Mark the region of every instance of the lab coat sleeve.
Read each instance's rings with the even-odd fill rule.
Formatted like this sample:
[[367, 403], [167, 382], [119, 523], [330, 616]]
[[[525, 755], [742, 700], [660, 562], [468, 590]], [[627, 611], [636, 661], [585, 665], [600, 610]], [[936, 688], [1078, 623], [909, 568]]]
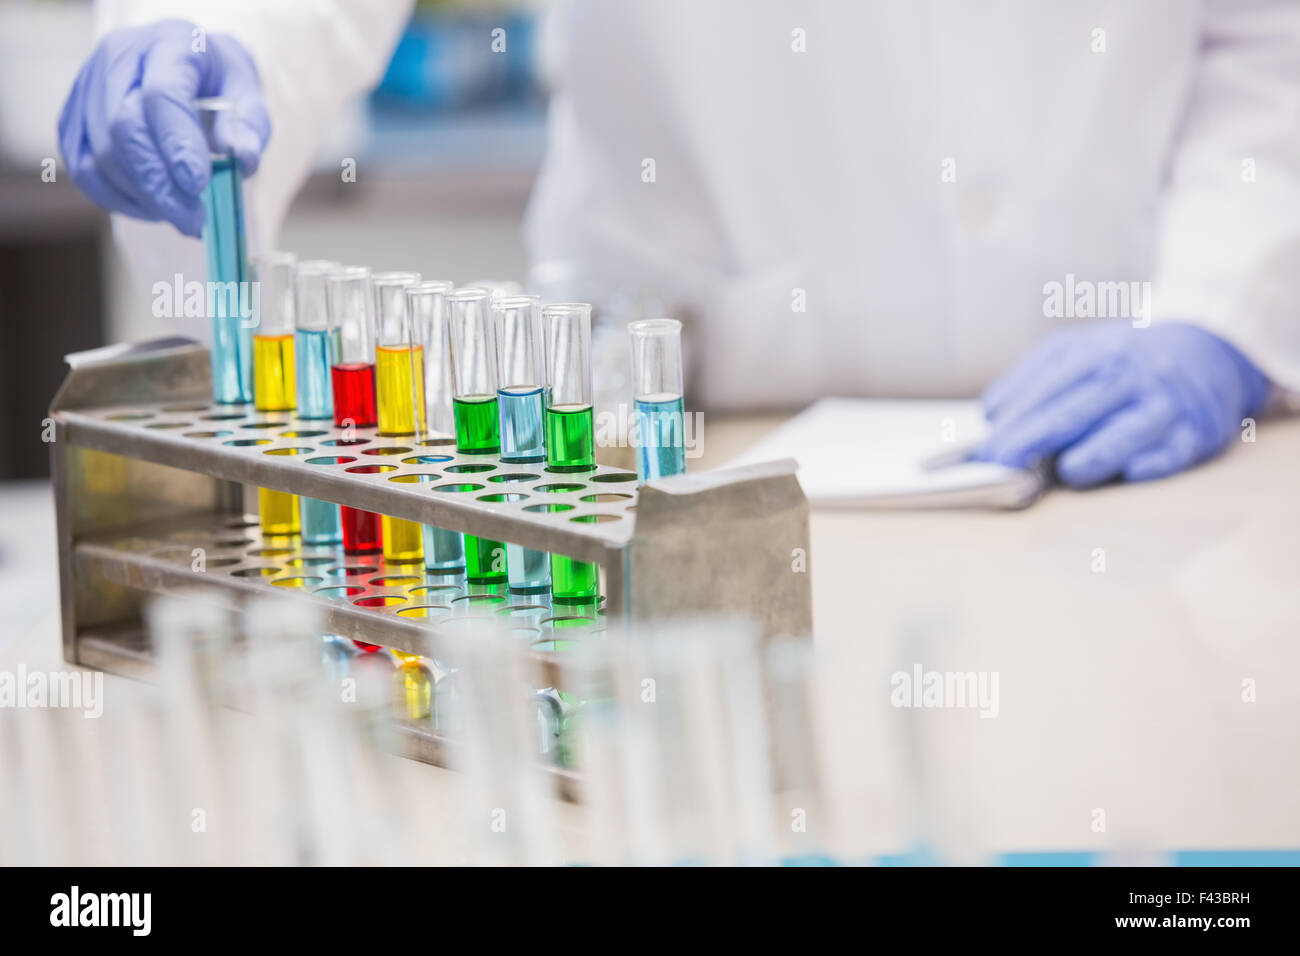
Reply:
[[1234, 344], [1279, 386], [1300, 392], [1300, 312], [1295, 294], [1300, 283], [1300, 4], [1294, 0], [1206, 0], [1197, 66], [1169, 164], [1158, 229], [1156, 268], [1152, 291], [1152, 320], [1194, 321]]
[[[232, 35], [248, 49], [258, 68], [272, 127], [271, 139], [257, 173], [245, 182], [245, 210], [249, 247], [252, 251], [272, 247], [293, 197], [307, 176], [331, 122], [337, 122], [344, 107], [379, 81], [412, 9], [409, 0], [115, 0], [101, 0], [97, 5], [97, 33], [164, 19], [186, 19], [207, 30]], [[177, 233], [169, 224], [142, 222], [114, 215], [114, 234], [136, 278], [143, 288], [178, 272], [188, 277], [203, 268], [200, 244]]]

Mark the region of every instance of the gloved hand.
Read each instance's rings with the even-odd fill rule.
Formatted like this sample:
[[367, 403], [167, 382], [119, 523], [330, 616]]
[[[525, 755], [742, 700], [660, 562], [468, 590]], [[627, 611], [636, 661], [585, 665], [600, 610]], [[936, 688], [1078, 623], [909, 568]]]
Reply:
[[974, 457], [1018, 467], [1055, 454], [1058, 478], [1070, 486], [1087, 487], [1120, 476], [1133, 482], [1167, 476], [1210, 458], [1239, 434], [1242, 418], [1254, 415], [1263, 407], [1271, 387], [1267, 378], [1232, 345], [1195, 325], [1162, 322], [1142, 328], [1111, 322], [1061, 330], [1038, 345], [1015, 367], [986, 390], [982, 400], [993, 431]]
[[117, 29], [104, 37], [78, 74], [58, 121], [60, 148], [73, 182], [97, 204], [147, 221], [168, 220], [186, 235], [199, 236], [205, 216], [199, 198], [211, 175], [210, 151], [193, 104], [197, 98], [216, 96], [232, 99], [235, 107], [220, 117], [213, 131], [217, 151], [233, 153], [245, 175], [254, 173], [270, 135], [269, 117], [262, 102], [258, 75], [250, 54], [232, 37], [216, 34], [195, 35], [194, 25], [176, 19], [143, 26]]

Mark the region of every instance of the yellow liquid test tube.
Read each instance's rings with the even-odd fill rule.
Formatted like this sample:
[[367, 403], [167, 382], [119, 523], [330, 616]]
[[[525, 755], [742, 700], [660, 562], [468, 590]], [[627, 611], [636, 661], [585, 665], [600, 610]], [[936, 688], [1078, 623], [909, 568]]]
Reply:
[[[422, 362], [422, 347], [380, 347], [376, 349], [377, 398], [379, 430], [381, 434], [400, 436], [413, 435], [424, 429], [423, 375], [413, 375], [413, 362]], [[420, 524], [408, 520], [382, 516], [382, 526], [385, 560], [397, 563], [411, 563], [423, 560], [423, 534]]]
[[414, 369], [423, 367], [423, 347], [418, 346], [382, 347], [376, 348], [376, 360], [378, 415], [378, 430], [382, 436], [412, 436], [425, 430], [423, 375], [415, 373]]
[[[404, 436], [424, 431], [424, 376], [413, 373], [414, 363], [424, 363], [424, 350], [419, 346], [380, 347], [374, 351], [374, 370], [381, 434]], [[383, 515], [383, 560], [403, 564], [424, 561], [424, 533], [416, 522]]]
[[[411, 272], [385, 272], [372, 274], [372, 288], [375, 302], [376, 338], [375, 362], [378, 434], [388, 437], [414, 436], [424, 429], [423, 350], [415, 343], [406, 307], [406, 288], [419, 280], [419, 274]], [[423, 527], [418, 523], [385, 515], [382, 519], [383, 553], [385, 561], [396, 563], [423, 562]]]
[[381, 521], [383, 540], [383, 556], [386, 561], [403, 564], [423, 561], [423, 537], [420, 523], [383, 515]]
[[300, 534], [301, 528], [297, 496], [292, 494], [265, 488], [258, 488], [260, 524], [263, 536], [283, 537]]
[[[271, 252], [253, 258], [253, 276], [261, 284], [257, 334], [253, 338], [254, 405], [258, 411], [292, 411], [296, 403], [296, 369], [294, 349], [293, 308], [292, 292], [295, 258], [289, 253]], [[293, 494], [259, 487], [259, 517], [263, 535], [284, 536], [301, 534], [298, 497]]]
[[431, 717], [434, 682], [432, 673], [419, 656], [395, 652], [402, 662], [394, 674], [395, 685], [395, 709], [398, 716], [411, 720], [423, 720]]
[[254, 340], [254, 372], [255, 404], [257, 409], [263, 411], [285, 411], [294, 409], [296, 392], [294, 335], [255, 335]]

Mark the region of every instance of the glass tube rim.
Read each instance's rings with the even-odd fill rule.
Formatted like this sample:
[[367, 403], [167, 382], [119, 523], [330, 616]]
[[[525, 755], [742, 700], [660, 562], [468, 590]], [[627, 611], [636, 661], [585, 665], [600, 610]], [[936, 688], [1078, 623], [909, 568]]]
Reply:
[[411, 271], [390, 270], [378, 272], [371, 272], [372, 283], [376, 285], [393, 285], [408, 286], [421, 281], [420, 273]]
[[491, 305], [494, 310], [502, 311], [509, 309], [540, 304], [540, 296], [527, 293], [519, 293], [496, 297], [491, 299]]
[[592, 310], [591, 303], [571, 301], [550, 303], [543, 306], [543, 315], [566, 315], [586, 313], [590, 314]]
[[[336, 260], [320, 259], [308, 259], [295, 262], [293, 281], [294, 285], [294, 319], [296, 328], [305, 331], [325, 331], [329, 329], [328, 305], [329, 289], [328, 280], [333, 270], [340, 265]], [[304, 283], [309, 280], [320, 285], [316, 286], [320, 307], [318, 316], [310, 317], [304, 313], [308, 300], [305, 296], [308, 286]]]
[[[254, 337], [280, 336], [291, 333], [296, 327], [296, 294], [297, 256], [288, 250], [270, 249], [249, 256], [248, 260], [251, 271], [259, 287], [258, 302], [258, 324], [254, 331]], [[267, 303], [262, 293], [267, 288], [280, 291], [280, 296], [270, 301], [282, 303], [287, 296], [288, 308], [283, 310], [277, 308], [268, 313], [266, 308]], [[275, 285], [267, 285], [267, 273], [273, 269], [278, 269], [287, 274], [282, 289]]]
[[327, 275], [327, 280], [352, 280], [371, 277], [372, 273], [369, 267], [363, 266], [341, 265], [337, 268], [330, 271]]
[[456, 302], [467, 302], [483, 300], [490, 301], [490, 293], [486, 289], [476, 286], [454, 288], [448, 295], [449, 300]]
[[428, 279], [423, 279], [409, 284], [407, 290], [408, 295], [413, 294], [448, 294], [454, 287], [454, 283], [448, 280]]
[[627, 327], [630, 333], [640, 336], [665, 335], [680, 333], [682, 329], [682, 321], [666, 317], [659, 317], [636, 320], [628, 323]]

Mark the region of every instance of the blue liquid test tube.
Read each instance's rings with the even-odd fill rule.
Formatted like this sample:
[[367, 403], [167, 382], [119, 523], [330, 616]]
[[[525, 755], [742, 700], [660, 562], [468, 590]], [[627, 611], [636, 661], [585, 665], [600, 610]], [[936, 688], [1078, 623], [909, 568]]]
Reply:
[[[497, 392], [502, 462], [507, 463], [545, 463], [545, 365], [540, 299], [533, 295], [493, 296], [491, 303], [498, 329], [500, 385]], [[509, 587], [513, 592], [538, 593], [549, 590], [551, 583], [550, 556], [546, 553], [506, 542]]]
[[686, 472], [685, 453], [681, 323], [668, 317], [631, 322], [628, 326], [632, 349], [632, 376], [634, 392], [634, 415], [638, 484]]
[[209, 144], [212, 167], [210, 180], [201, 197], [205, 218], [202, 234], [206, 257], [210, 293], [207, 299], [213, 310], [211, 361], [214, 402], [225, 404], [244, 404], [253, 402], [252, 347], [252, 296], [245, 242], [242, 185], [242, 178], [235, 158], [228, 153], [219, 152], [215, 145], [214, 131], [222, 115], [232, 108], [229, 100], [208, 98], [197, 100], [195, 105]]
[[294, 277], [296, 383], [297, 387], [297, 414], [299, 418], [329, 420], [334, 416], [333, 398], [330, 374], [331, 354], [331, 333], [337, 339], [338, 332], [330, 333], [326, 305], [326, 279], [330, 273], [340, 268], [338, 263], [327, 260], [305, 260], [297, 264]]
[[[454, 446], [455, 428], [452, 401], [453, 392], [447, 295], [452, 291], [452, 282], [438, 280], [426, 280], [407, 286], [407, 316], [412, 324], [411, 341], [421, 346], [424, 403], [426, 432], [423, 442], [427, 451], [419, 457], [429, 459], [429, 464], [436, 465], [446, 458], [438, 453], [440, 448]], [[424, 524], [422, 528], [425, 570], [435, 574], [452, 574], [465, 569], [464, 538], [462, 533]]]
[[[297, 264], [294, 275], [295, 355], [297, 414], [300, 419], [332, 421], [334, 412], [330, 368], [332, 351], [326, 303], [326, 280], [328, 275], [339, 268], [339, 263], [327, 260], [307, 260]], [[300, 500], [301, 537], [305, 544], [332, 545], [342, 542], [341, 512], [338, 504], [302, 496]]]

